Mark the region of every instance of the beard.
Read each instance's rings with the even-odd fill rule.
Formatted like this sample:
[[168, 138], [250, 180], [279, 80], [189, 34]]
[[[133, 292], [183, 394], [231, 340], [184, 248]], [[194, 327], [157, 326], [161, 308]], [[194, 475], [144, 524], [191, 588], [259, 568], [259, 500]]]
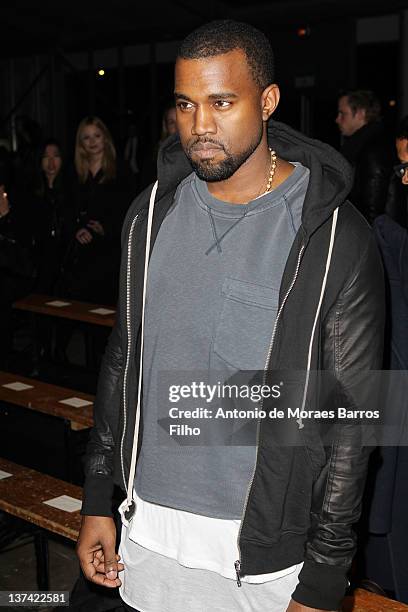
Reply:
[[[227, 147], [221, 143], [215, 140], [207, 138], [201, 139], [197, 139], [189, 144], [183, 149], [194, 171], [201, 180], [208, 182], [217, 182], [229, 179], [248, 159], [252, 155], [259, 145], [262, 139], [263, 133], [262, 125], [260, 131], [251, 143], [242, 151], [235, 154], [231, 153]], [[194, 147], [198, 143], [212, 143], [219, 147], [221, 147], [226, 156], [221, 161], [215, 162], [212, 160], [201, 160], [193, 159]]]

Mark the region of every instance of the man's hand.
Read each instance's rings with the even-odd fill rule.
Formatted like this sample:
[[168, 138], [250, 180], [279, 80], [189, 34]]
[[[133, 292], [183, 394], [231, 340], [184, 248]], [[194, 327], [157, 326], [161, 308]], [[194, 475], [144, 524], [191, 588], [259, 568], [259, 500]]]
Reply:
[[291, 600], [288, 607], [287, 608], [286, 612], [327, 612], [321, 609], [313, 608], [312, 608], [299, 603], [291, 599]]
[[119, 555], [115, 554], [116, 534], [115, 524], [111, 517], [88, 516], [83, 516], [82, 523], [76, 549], [82, 570], [86, 578], [92, 582], [106, 587], [113, 588], [120, 586], [121, 582], [117, 574], [124, 569], [124, 565], [118, 562], [120, 559]]

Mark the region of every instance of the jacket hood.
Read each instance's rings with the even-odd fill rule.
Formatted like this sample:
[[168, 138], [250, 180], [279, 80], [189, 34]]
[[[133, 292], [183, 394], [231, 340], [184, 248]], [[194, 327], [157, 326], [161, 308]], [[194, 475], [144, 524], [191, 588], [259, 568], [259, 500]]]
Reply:
[[344, 202], [351, 190], [353, 182], [353, 171], [350, 165], [342, 155], [329, 145], [317, 140], [308, 137], [280, 122], [270, 120], [268, 128], [268, 138], [269, 144], [276, 152], [278, 156], [288, 161], [297, 161], [310, 169], [310, 179], [302, 214], [302, 224], [307, 236], [311, 233], [331, 216], [334, 210]]
[[[278, 156], [288, 161], [297, 161], [310, 169], [310, 179], [302, 214], [302, 225], [306, 235], [309, 235], [330, 217], [333, 211], [345, 201], [352, 187], [353, 172], [351, 167], [344, 157], [330, 146], [318, 140], [312, 139], [291, 128], [283, 123], [272, 120], [268, 123], [268, 143], [276, 152]], [[159, 185], [158, 198], [162, 197], [166, 193], [175, 189], [182, 180], [192, 172], [192, 168], [182, 149], [178, 134], [169, 137], [161, 146], [158, 156], [158, 175]]]
[[171, 191], [177, 188], [178, 184], [192, 172], [192, 167], [182, 148], [178, 134], [174, 134], [165, 139], [159, 149], [157, 161], [158, 193], [157, 197], [159, 198]]

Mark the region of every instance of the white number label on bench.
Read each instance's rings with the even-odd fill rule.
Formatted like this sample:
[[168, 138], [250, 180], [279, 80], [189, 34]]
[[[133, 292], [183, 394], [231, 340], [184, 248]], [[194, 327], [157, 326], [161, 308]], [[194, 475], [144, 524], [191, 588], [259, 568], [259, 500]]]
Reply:
[[43, 502], [45, 504], [67, 512], [75, 512], [81, 510], [81, 500], [72, 497], [67, 495], [62, 495]]
[[18, 381], [14, 382], [1, 385], [4, 386], [2, 387], [15, 391], [22, 391], [34, 388], [34, 386], [33, 385], [29, 385]]
[[102, 315], [106, 315], [113, 314], [117, 311], [113, 310], [104, 308], [95, 308], [97, 309], [92, 309], [88, 311], [91, 313]]
[[70, 397], [72, 398], [62, 399], [64, 400], [59, 400], [59, 404], [60, 403], [74, 407], [79, 408], [90, 405], [94, 402], [91, 401], [76, 397]]
[[65, 307], [71, 305], [71, 303], [58, 300], [55, 300], [44, 303], [47, 305], [59, 308]]

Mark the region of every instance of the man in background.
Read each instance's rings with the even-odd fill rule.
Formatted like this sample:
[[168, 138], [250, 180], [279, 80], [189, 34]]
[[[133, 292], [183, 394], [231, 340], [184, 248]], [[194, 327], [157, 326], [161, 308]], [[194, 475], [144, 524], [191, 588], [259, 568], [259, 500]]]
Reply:
[[393, 152], [391, 143], [387, 137], [381, 118], [381, 108], [379, 100], [372, 91], [364, 90], [347, 91], [339, 97], [338, 104], [338, 111], [336, 122], [343, 137], [341, 152], [354, 168], [354, 178], [353, 187], [349, 197], [351, 201], [371, 224], [384, 210], [386, 201], [388, 185], [392, 169], [393, 157]]

